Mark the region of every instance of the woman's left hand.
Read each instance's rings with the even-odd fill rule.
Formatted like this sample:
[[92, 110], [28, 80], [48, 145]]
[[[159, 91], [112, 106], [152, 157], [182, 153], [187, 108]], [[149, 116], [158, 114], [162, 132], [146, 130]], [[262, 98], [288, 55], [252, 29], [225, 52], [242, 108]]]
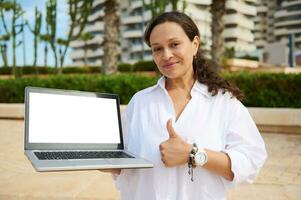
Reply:
[[175, 131], [172, 126], [172, 122], [170, 118], [167, 122], [167, 128], [169, 135], [169, 139], [163, 142], [159, 145], [161, 157], [162, 162], [168, 167], [172, 167], [183, 164], [188, 163], [189, 157], [189, 155], [192, 149], [193, 145], [188, 143], [181, 138]]

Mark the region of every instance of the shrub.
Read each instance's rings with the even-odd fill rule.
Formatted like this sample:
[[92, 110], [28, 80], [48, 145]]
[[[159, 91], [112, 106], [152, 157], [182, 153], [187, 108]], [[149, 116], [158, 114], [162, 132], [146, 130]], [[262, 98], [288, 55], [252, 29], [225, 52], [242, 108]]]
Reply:
[[246, 97], [243, 102], [246, 106], [255, 107], [292, 107], [301, 108], [301, 74], [295, 74], [273, 73], [231, 73], [225, 74], [222, 76], [240, 88], [244, 93]]
[[259, 61], [259, 58], [255, 56], [252, 56], [247, 54], [247, 55], [237, 57], [237, 58], [249, 60]]
[[0, 67], [0, 74], [4, 75], [8, 75], [12, 74], [12, 67]]
[[[59, 76], [51, 75], [46, 78], [40, 79], [36, 77], [30, 78], [0, 80], [0, 103], [22, 103], [24, 100], [24, 87], [30, 86], [56, 88], [77, 90], [101, 92], [102, 93], [114, 93], [119, 94], [120, 98], [122, 104], [127, 104], [133, 94], [142, 89], [155, 84], [158, 78], [159, 77], [149, 77], [130, 74], [124, 74], [108, 76], [89, 74], [91, 75], [63, 75]], [[301, 108], [301, 74], [247, 73], [227, 73], [221, 75], [239, 88], [244, 92], [246, 97], [244, 101], [243, 100], [244, 105], [252, 107], [290, 107]]]
[[90, 72], [90, 68], [86, 67], [63, 67], [63, 74], [68, 74], [83, 73], [88, 73]]
[[133, 66], [131, 64], [127, 63], [122, 63], [118, 65], [118, 71], [121, 72], [132, 72], [133, 70]]
[[126, 74], [121, 75], [104, 76], [100, 75], [72, 75], [50, 76], [47, 78], [40, 79], [35, 77], [30, 78], [12, 79], [4, 80], [0, 80], [0, 103], [20, 103], [24, 102], [24, 88], [27, 86], [43, 87], [50, 88], [66, 89], [87, 91], [91, 91], [103, 93], [115, 93], [120, 95], [120, 100], [122, 104], [127, 104], [130, 99], [136, 92], [140, 90], [156, 83], [157, 77], [150, 77], [138, 76]]
[[133, 71], [157, 71], [157, 68], [154, 62], [152, 61], [140, 61], [136, 63], [133, 66]]
[[[83, 67], [73, 66], [69, 66], [71, 67], [63, 67], [63, 74], [67, 74], [84, 73], [100, 73], [100, 67], [91, 66]], [[30, 66], [25, 66], [21, 67], [17, 67], [19, 73], [21, 73], [21, 69], [22, 70], [22, 74], [27, 75], [32, 74], [32, 75], [36, 74], [36, 70], [34, 67]], [[55, 72], [55, 68], [53, 67], [51, 67], [37, 66], [38, 74], [54, 74]], [[0, 67], [0, 74], [5, 75], [11, 75], [12, 73], [12, 67]]]

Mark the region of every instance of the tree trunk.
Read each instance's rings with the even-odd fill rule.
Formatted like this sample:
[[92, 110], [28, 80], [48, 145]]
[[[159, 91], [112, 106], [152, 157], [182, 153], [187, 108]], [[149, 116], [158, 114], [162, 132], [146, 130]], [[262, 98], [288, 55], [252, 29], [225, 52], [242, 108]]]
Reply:
[[35, 70], [36, 76], [38, 74], [37, 61], [37, 52], [38, 48], [37, 50], [38, 46], [38, 40], [37, 42], [38, 38], [37, 37], [39, 36], [35, 35], [34, 38], [34, 59], [33, 66]]
[[44, 66], [47, 67], [48, 67], [47, 64], [48, 66], [48, 61], [47, 63], [48, 59], [47, 61], [48, 51], [48, 47], [46, 42], [45, 41], [44, 54]]
[[[13, 55], [13, 61], [12, 63], [13, 71], [12, 71], [15, 78], [18, 78], [18, 75], [16, 65], [16, 45], [17, 47], [16, 42], [16, 36], [15, 23], [16, 19], [15, 10], [13, 10], [12, 21], [12, 25], [11, 23], [12, 29], [12, 47], [13, 53], [12, 51]], [[14, 4], [15, 6], [15, 1]]]
[[119, 39], [119, 18], [118, 14], [119, 0], [108, 0], [104, 3], [105, 7], [105, 11], [104, 22], [105, 26], [104, 35], [104, 43], [103, 41], [104, 49], [102, 72], [107, 75], [108, 74], [112, 74], [117, 72], [118, 53]]
[[87, 67], [87, 41], [85, 41], [84, 44], [84, 67]]
[[222, 57], [224, 49], [224, 41], [222, 33], [223, 33], [224, 25], [223, 17], [225, 13], [225, 6], [226, 0], [212, 0], [211, 10], [212, 18], [211, 30], [212, 36], [212, 44], [211, 53], [212, 59], [217, 65], [217, 71], [219, 71], [220, 70], [218, 66], [221, 65]]
[[0, 45], [1, 50], [1, 54], [3, 61], [3, 67], [8, 67], [7, 54], [7, 46], [5, 43]]

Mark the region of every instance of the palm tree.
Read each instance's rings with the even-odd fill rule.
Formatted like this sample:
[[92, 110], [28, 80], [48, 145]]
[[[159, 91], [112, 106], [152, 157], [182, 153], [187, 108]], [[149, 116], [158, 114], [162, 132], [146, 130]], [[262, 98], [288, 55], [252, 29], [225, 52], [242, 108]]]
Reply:
[[[212, 20], [211, 26], [212, 40], [211, 56], [213, 61], [217, 64], [217, 66], [221, 64], [222, 60], [222, 57], [224, 49], [224, 40], [222, 35], [224, 27], [223, 17], [225, 13], [226, 8], [225, 7], [226, 0], [212, 0], [211, 8]], [[217, 68], [218, 72], [220, 70], [218, 66]]]
[[[35, 73], [38, 74], [37, 62], [38, 48], [38, 42], [40, 34], [42, 22], [42, 13], [39, 11], [38, 10], [36, 6], [35, 9], [35, 24], [33, 28], [32, 29], [28, 22], [26, 22], [27, 25], [31, 32], [33, 33], [34, 37], [34, 57], [33, 66], [35, 69]], [[24, 45], [24, 42], [23, 43]]]
[[105, 12], [104, 21], [105, 26], [104, 31], [104, 38], [103, 45], [104, 49], [103, 62], [102, 72], [105, 74], [112, 74], [117, 72], [117, 65], [118, 57], [119, 51], [118, 53], [119, 39], [119, 25], [120, 21], [118, 13], [119, 4], [119, 0], [106, 0], [104, 3], [104, 14]]

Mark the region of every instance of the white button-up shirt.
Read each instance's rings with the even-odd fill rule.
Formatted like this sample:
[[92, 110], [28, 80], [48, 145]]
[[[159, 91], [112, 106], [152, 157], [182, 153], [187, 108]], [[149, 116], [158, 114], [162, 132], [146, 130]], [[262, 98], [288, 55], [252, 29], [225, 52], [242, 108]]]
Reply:
[[184, 139], [190, 143], [196, 143], [198, 147], [205, 148], [213, 150], [226, 152], [229, 156], [231, 160], [231, 168], [234, 174], [234, 180], [230, 181], [201, 167], [194, 168], [194, 182], [191, 181], [191, 177], [188, 173], [188, 165], [184, 165], [168, 168], [162, 163], [160, 154], [159, 145], [169, 137], [166, 127], [167, 120], [171, 118], [175, 119], [175, 113], [172, 100], [165, 88], [165, 78], [162, 77], [155, 86], [150, 87], [139, 92], [134, 95], [127, 107], [124, 118], [124, 141], [127, 150], [148, 160], [154, 162], [154, 168], [148, 169], [131, 169], [121, 170], [121, 174], [115, 178], [116, 186], [120, 191], [121, 199], [130, 200], [195, 200], [226, 199], [226, 193], [228, 188], [242, 182], [253, 182], [263, 164], [267, 156], [264, 143], [260, 134], [247, 109], [236, 98], [232, 98], [229, 93], [222, 94], [222, 92], [213, 97], [207, 90], [207, 86], [196, 81], [191, 91], [191, 99], [177, 120], [173, 124], [175, 131]]

